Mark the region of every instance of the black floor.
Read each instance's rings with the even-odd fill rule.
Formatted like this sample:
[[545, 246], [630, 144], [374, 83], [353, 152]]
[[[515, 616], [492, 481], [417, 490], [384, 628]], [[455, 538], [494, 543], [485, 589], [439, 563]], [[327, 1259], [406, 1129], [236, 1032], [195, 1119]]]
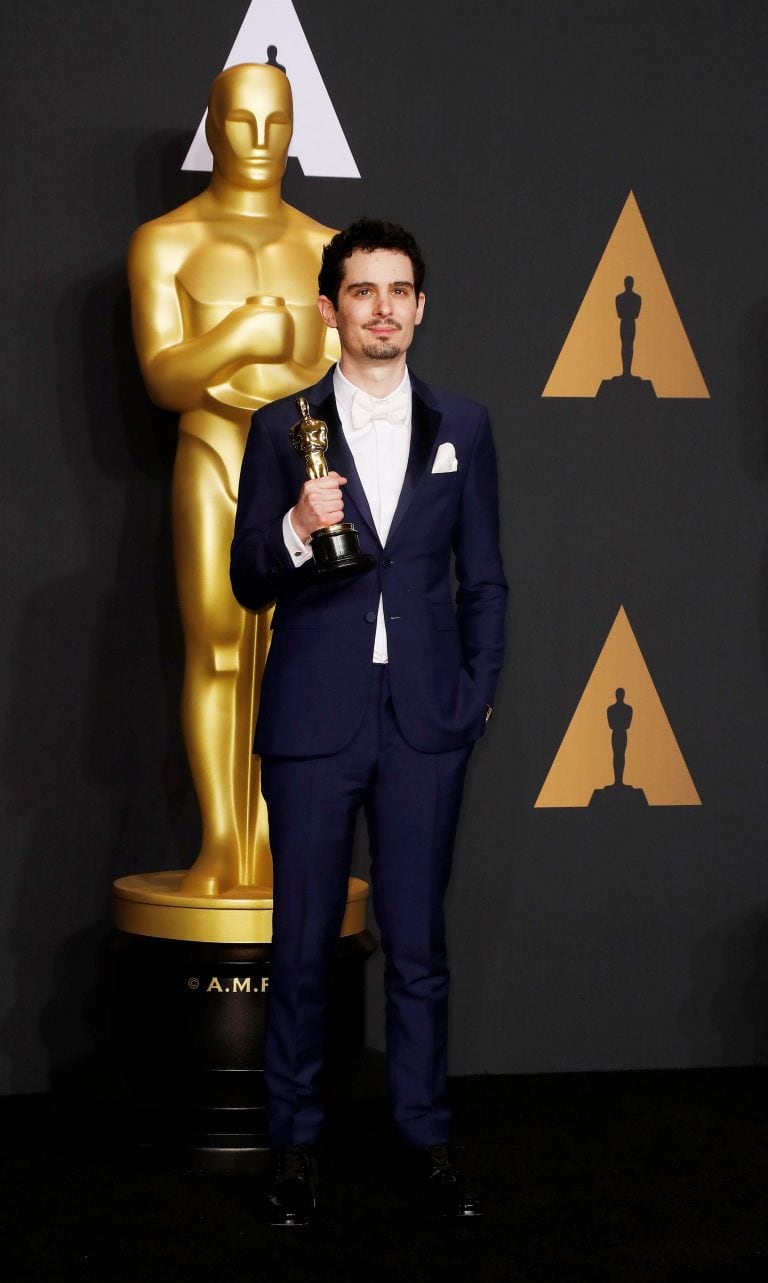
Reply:
[[168, 1283], [173, 1280], [257, 1281], [334, 1280], [482, 1283], [486, 1280], [618, 1283], [649, 1281], [728, 1283], [768, 1279], [768, 1070], [726, 1070], [635, 1074], [468, 1078], [454, 1081], [456, 1140], [465, 1147], [464, 1168], [488, 1206], [484, 1220], [445, 1226], [422, 1222], [398, 1191], [396, 1150], [386, 1133], [329, 1144], [322, 1156], [322, 1214], [307, 1231], [270, 1230], [259, 1219], [259, 1178], [195, 1172], [182, 1164], [150, 1163], [129, 1151], [110, 1151], [108, 1134], [99, 1146], [77, 1150], [56, 1131], [47, 1098], [10, 1098], [0, 1103], [0, 1119], [4, 1123], [0, 1225], [0, 1278], [7, 1280], [81, 1280]]

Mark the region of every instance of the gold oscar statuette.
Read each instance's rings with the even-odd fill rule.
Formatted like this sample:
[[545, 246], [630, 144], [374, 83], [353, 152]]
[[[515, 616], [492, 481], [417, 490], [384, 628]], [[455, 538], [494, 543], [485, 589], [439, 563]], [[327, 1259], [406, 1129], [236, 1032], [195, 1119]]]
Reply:
[[[353, 523], [341, 522], [313, 531], [309, 541], [318, 575], [322, 577], [335, 577], [360, 573], [373, 566], [373, 557], [360, 551], [358, 535]], [[326, 422], [311, 418], [307, 399], [301, 396], [296, 399], [296, 406], [301, 417], [289, 430], [290, 441], [296, 451], [304, 457], [307, 478], [311, 480], [327, 476], [328, 470], [325, 455], [328, 444], [328, 435]]]
[[[338, 356], [337, 335], [325, 326], [317, 308], [317, 278], [323, 247], [335, 232], [283, 201], [281, 190], [293, 125], [293, 101], [288, 76], [276, 65], [250, 63], [229, 67], [216, 77], [210, 91], [206, 134], [213, 158], [212, 182], [197, 197], [141, 226], [133, 236], [128, 257], [134, 340], [147, 391], [157, 404], [180, 415], [172, 485], [172, 523], [177, 592], [185, 649], [181, 715], [185, 744], [201, 817], [202, 841], [191, 868], [125, 876], [115, 883], [117, 924], [122, 930], [154, 937], [217, 941], [271, 940], [272, 872], [266, 811], [260, 790], [260, 761], [251, 753], [260, 686], [270, 638], [270, 611], [246, 612], [234, 598], [228, 578], [241, 461], [254, 410], [318, 381]], [[367, 888], [357, 888], [364, 904]]]

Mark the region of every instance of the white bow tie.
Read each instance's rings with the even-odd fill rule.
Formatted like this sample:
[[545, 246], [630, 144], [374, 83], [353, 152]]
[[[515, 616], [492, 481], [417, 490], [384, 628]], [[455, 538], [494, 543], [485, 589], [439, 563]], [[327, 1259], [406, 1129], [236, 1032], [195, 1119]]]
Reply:
[[375, 419], [393, 424], [403, 424], [407, 421], [411, 406], [411, 396], [410, 389], [394, 392], [387, 397], [378, 399], [361, 390], [355, 391], [350, 408], [350, 414], [352, 429], [356, 434], [370, 428]]

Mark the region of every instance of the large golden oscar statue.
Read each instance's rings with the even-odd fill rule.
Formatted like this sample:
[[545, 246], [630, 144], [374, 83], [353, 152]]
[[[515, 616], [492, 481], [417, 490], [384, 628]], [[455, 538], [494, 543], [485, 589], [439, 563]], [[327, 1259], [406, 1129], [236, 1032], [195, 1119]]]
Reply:
[[127, 259], [135, 341], [147, 389], [159, 406], [180, 412], [178, 445], [173, 476], [173, 530], [176, 577], [185, 644], [182, 726], [202, 821], [202, 847], [190, 871], [137, 875], [116, 882], [117, 927], [147, 935], [198, 940], [269, 940], [271, 923], [271, 867], [265, 811], [252, 744], [259, 685], [269, 641], [269, 612], [244, 612], [231, 593], [228, 570], [240, 468], [251, 417], [259, 406], [316, 382], [337, 356], [335, 333], [324, 327], [316, 305], [318, 271], [322, 248], [334, 233], [284, 202], [280, 192], [292, 131], [292, 97], [288, 78], [277, 66], [246, 64], [223, 70], [211, 87], [206, 133], [214, 160], [212, 182], [200, 196], [137, 229]]

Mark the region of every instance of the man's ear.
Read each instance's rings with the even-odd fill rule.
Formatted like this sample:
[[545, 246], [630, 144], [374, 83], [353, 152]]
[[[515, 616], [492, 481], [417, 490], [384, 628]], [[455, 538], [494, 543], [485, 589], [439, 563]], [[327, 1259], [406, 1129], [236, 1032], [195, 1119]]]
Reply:
[[421, 322], [423, 317], [426, 300], [425, 294], [423, 292], [418, 295], [417, 302], [417, 308], [415, 320], [415, 325], [419, 325]]
[[317, 300], [318, 309], [325, 324], [329, 327], [335, 329], [337, 328], [336, 311], [334, 306], [330, 299], [325, 296], [320, 295]]

